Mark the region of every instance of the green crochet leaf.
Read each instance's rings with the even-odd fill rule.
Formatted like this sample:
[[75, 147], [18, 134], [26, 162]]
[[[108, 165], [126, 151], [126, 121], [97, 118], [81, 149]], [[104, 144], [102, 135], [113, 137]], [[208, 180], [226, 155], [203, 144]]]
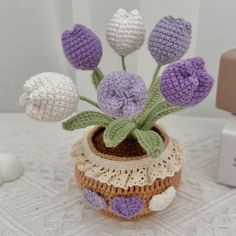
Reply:
[[99, 112], [91, 111], [84, 111], [86, 112], [82, 112], [76, 115], [64, 122], [63, 123], [63, 127], [65, 130], [69, 130], [72, 131], [72, 130], [84, 128], [93, 125], [100, 125], [105, 127], [109, 125], [113, 120], [113, 119]]
[[155, 125], [156, 121], [162, 117], [167, 115], [178, 111], [179, 111], [184, 109], [181, 107], [175, 107], [165, 101], [164, 101], [159, 104], [156, 105], [154, 110], [152, 112], [145, 120], [140, 128], [140, 129], [144, 130], [148, 130], [152, 128]]
[[159, 77], [155, 80], [153, 80], [149, 88], [148, 93], [148, 100], [146, 105], [144, 109], [139, 116], [135, 118], [135, 121], [137, 125], [137, 127], [141, 127], [146, 118], [151, 114], [156, 105], [164, 100], [163, 96], [161, 95], [159, 83]]
[[104, 138], [104, 141], [107, 147], [114, 147], [116, 146], [124, 140], [133, 130], [136, 126], [135, 123], [129, 120], [126, 120], [118, 119], [113, 121], [106, 127], [103, 138]]
[[97, 89], [101, 81], [104, 77], [104, 76], [100, 69], [96, 68], [97, 69], [93, 71], [92, 76], [92, 82], [95, 88], [96, 89]]
[[144, 130], [135, 129], [133, 132], [134, 135], [137, 139], [140, 145], [145, 149], [149, 156], [150, 156], [153, 158], [155, 158], [163, 151], [164, 147], [163, 141], [160, 135], [156, 132], [152, 130], [148, 130], [144, 131]]

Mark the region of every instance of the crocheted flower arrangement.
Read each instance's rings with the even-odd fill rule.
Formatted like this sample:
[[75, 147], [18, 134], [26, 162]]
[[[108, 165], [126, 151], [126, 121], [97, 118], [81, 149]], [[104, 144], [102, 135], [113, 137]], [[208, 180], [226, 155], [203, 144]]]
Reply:
[[[66, 118], [73, 113], [79, 100], [84, 101], [95, 107], [98, 111], [87, 111], [81, 112], [63, 122], [63, 128], [70, 131], [96, 125], [104, 127], [103, 140], [107, 149], [115, 148], [126, 140], [136, 140], [140, 146], [151, 160], [158, 159], [165, 149], [164, 137], [153, 128], [158, 119], [169, 114], [198, 104], [206, 98], [213, 86], [214, 80], [207, 72], [204, 61], [201, 57], [180, 60], [189, 48], [191, 39], [191, 24], [186, 20], [169, 16], [164, 17], [155, 25], [148, 38], [148, 50], [157, 63], [151, 84], [147, 89], [144, 81], [140, 76], [127, 71], [125, 61], [128, 55], [139, 49], [143, 45], [145, 38], [145, 31], [141, 15], [138, 10], [134, 10], [129, 13], [120, 8], [109, 22], [106, 33], [106, 38], [110, 46], [121, 58], [122, 70], [104, 74], [98, 66], [102, 57], [102, 45], [98, 37], [88, 28], [79, 24], [74, 26], [72, 30], [68, 30], [63, 33], [61, 39], [65, 56], [74, 68], [82, 70], [92, 70], [91, 78], [97, 94], [97, 102], [83, 96], [79, 96], [76, 86], [70, 78], [61, 74], [51, 72], [35, 75], [24, 83], [24, 92], [20, 99], [21, 104], [26, 105], [26, 114], [35, 120], [58, 121]], [[179, 156], [176, 162], [172, 162], [173, 154], [167, 160], [163, 159], [162, 164], [154, 162], [150, 168], [158, 168], [163, 173], [163, 181], [169, 185], [165, 189], [157, 190], [158, 194], [154, 196], [149, 195], [149, 201], [134, 195], [109, 197], [105, 200], [100, 191], [85, 186], [82, 191], [84, 197], [95, 209], [104, 209], [108, 207], [114, 214], [126, 218], [130, 218], [136, 215], [149, 204], [149, 210], [162, 209], [168, 206], [175, 196], [175, 190], [173, 183], [177, 180], [164, 178], [181, 178], [174, 172], [170, 174], [170, 169], [180, 161]], [[92, 169], [86, 176], [104, 183], [111, 183], [116, 187], [121, 187], [118, 183], [121, 178], [115, 179], [122, 171], [112, 170], [116, 174], [108, 180], [106, 173], [107, 169], [95, 164], [90, 164], [102, 172], [96, 176]], [[161, 179], [151, 169], [145, 173], [154, 173], [145, 180], [141, 168], [136, 168], [141, 177], [139, 182], [154, 184]], [[81, 150], [79, 163], [85, 174], [79, 173], [81, 181], [86, 174], [86, 167], [92, 160], [83, 160], [85, 154]], [[122, 186], [125, 190], [130, 181], [134, 181], [131, 177], [133, 170], [123, 172], [128, 176]], [[180, 152], [176, 146], [171, 149], [178, 156]], [[158, 75], [162, 66], [166, 66], [161, 75]], [[143, 166], [145, 171], [148, 166]], [[87, 181], [88, 186], [91, 181]], [[157, 184], [153, 186], [161, 186]]]
[[[163, 149], [163, 143], [161, 137], [151, 129], [156, 121], [163, 116], [200, 103], [208, 95], [212, 88], [214, 80], [206, 71], [204, 60], [199, 57], [178, 61], [186, 52], [189, 47], [191, 39], [191, 24], [183, 19], [166, 16], [159, 21], [151, 32], [148, 39], [148, 49], [158, 64], [150, 87], [147, 90], [144, 80], [139, 76], [126, 71], [125, 62], [125, 57], [142, 46], [145, 38], [145, 31], [140, 13], [136, 9], [130, 12], [120, 9], [115, 13], [107, 27], [107, 40], [109, 44], [122, 58], [123, 70], [114, 72], [104, 76], [98, 66], [102, 56], [102, 47], [99, 38], [89, 29], [82, 25], [75, 25], [71, 31], [67, 30], [62, 35], [62, 45], [66, 57], [73, 67], [83, 70], [93, 70], [92, 81], [97, 91], [97, 103], [81, 95], [80, 99], [86, 101], [103, 112], [92, 111], [82, 112], [62, 123], [65, 130], [74, 130], [93, 125], [101, 125], [105, 127], [104, 140], [107, 147], [114, 147], [130, 136], [136, 138], [149, 155], [155, 158]], [[63, 119], [72, 114], [77, 104], [79, 97], [76, 87], [70, 78], [57, 73], [43, 73], [32, 77], [24, 85], [24, 93], [21, 98], [21, 104], [27, 104], [26, 112], [30, 117], [38, 120], [55, 121]], [[160, 67], [170, 63], [164, 70], [159, 80], [158, 74]]]

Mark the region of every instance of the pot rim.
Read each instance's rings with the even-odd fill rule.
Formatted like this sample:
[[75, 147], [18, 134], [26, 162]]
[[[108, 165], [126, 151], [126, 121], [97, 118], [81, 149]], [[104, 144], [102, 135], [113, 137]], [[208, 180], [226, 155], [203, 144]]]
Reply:
[[[148, 154], [137, 156], [128, 157], [124, 156], [123, 157], [114, 155], [108, 154], [103, 153], [97, 150], [92, 141], [94, 136], [98, 131], [100, 129], [105, 127], [100, 126], [96, 126], [89, 131], [86, 139], [90, 150], [92, 152], [96, 155], [102, 158], [115, 161], [127, 161], [140, 160], [146, 158], [148, 158]], [[163, 152], [158, 155], [160, 155], [166, 150], [168, 146], [170, 141], [169, 137], [162, 127], [156, 124], [153, 128], [156, 132], [158, 132], [164, 141], [164, 148]]]

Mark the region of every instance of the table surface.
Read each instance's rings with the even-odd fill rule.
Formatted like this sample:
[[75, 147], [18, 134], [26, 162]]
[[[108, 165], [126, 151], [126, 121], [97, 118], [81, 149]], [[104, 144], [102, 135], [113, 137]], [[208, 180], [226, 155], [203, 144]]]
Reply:
[[178, 139], [183, 145], [187, 154], [187, 159], [183, 169], [182, 182], [176, 198], [171, 206], [163, 212], [157, 213], [140, 221], [134, 222], [126, 222], [106, 217], [90, 208], [82, 199], [81, 195], [77, 188], [73, 172], [73, 163], [69, 155], [70, 148], [81, 136], [84, 131], [76, 131], [70, 132], [62, 130], [60, 123], [44, 123], [33, 121], [22, 114], [1, 114], [0, 119], [0, 152], [12, 152], [20, 158], [24, 166], [24, 175], [18, 180], [4, 184], [0, 188], [0, 236], [6, 236], [46, 236], [101, 235], [108, 236], [145, 235], [150, 236], [154, 235], [163, 236], [217, 236], [236, 235], [236, 189], [215, 183], [221, 130], [226, 120], [221, 119], [213, 119], [195, 118], [171, 115], [159, 122], [165, 127], [169, 134]]

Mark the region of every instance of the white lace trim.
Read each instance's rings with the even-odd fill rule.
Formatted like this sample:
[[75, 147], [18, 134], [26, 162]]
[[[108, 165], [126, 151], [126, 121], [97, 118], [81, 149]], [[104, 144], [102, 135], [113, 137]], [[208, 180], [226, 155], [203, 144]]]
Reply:
[[182, 166], [184, 162], [184, 154], [182, 149], [177, 141], [171, 138], [170, 137], [169, 142], [164, 152], [155, 159], [149, 158], [144, 158], [140, 160], [122, 161], [109, 160], [98, 156], [90, 150], [87, 139], [87, 134], [73, 146], [71, 155], [76, 162], [77, 168], [85, 173], [85, 176], [92, 178], [106, 184], [111, 185], [125, 189], [129, 187], [135, 186], [139, 186], [150, 185], [158, 178], [164, 179], [164, 178], [173, 176], [177, 172], [179, 171]]

